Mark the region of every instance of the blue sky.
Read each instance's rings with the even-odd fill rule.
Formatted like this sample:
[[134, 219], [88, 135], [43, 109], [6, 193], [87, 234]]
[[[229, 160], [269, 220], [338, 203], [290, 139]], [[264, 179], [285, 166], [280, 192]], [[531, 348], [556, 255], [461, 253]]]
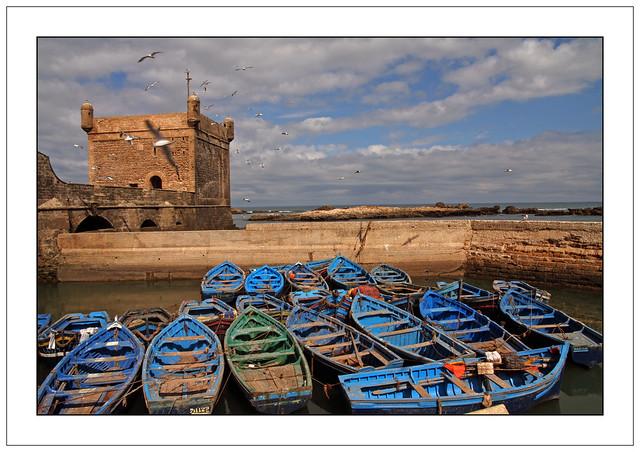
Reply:
[[[600, 39], [167, 39], [39, 39], [38, 149], [51, 156], [53, 168], [64, 181], [83, 182], [87, 180], [86, 156], [72, 145], [87, 141], [79, 125], [79, 105], [87, 98], [93, 103], [96, 116], [171, 112], [185, 110], [184, 68], [189, 67], [202, 105], [215, 104], [207, 113], [215, 122], [230, 114], [236, 121], [236, 139], [232, 144], [232, 205], [241, 206], [243, 197], [250, 197], [254, 205], [283, 205], [530, 201], [534, 202], [597, 201], [601, 199], [602, 167], [602, 52]], [[136, 63], [139, 57], [155, 49], [164, 52], [155, 58]], [[143, 88], [153, 80], [160, 83], [146, 93]], [[199, 89], [200, 81], [210, 80], [207, 92]], [[242, 72], [234, 70], [239, 65], [255, 66]]]

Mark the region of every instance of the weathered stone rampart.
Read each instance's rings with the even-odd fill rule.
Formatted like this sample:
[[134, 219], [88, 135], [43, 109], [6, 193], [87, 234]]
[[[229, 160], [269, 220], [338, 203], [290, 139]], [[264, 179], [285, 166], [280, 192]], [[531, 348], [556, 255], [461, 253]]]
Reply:
[[555, 222], [471, 221], [471, 242], [467, 255], [465, 273], [469, 275], [501, 275], [505, 277], [525, 279], [531, 281], [539, 281], [578, 285], [602, 285], [602, 265], [603, 259], [602, 236], [602, 224], [590, 222]]
[[189, 278], [200, 278], [208, 268], [227, 258], [246, 268], [266, 263], [279, 264], [326, 258], [341, 254], [356, 260], [368, 268], [381, 262], [397, 265], [416, 275], [456, 277], [464, 274], [497, 277], [516, 277], [535, 281], [602, 286], [602, 223], [486, 221], [481, 220], [417, 221], [379, 221], [308, 223], [275, 223], [249, 224], [245, 230], [87, 233], [81, 234], [61, 234], [58, 238], [60, 256], [57, 273], [61, 281], [102, 281]]

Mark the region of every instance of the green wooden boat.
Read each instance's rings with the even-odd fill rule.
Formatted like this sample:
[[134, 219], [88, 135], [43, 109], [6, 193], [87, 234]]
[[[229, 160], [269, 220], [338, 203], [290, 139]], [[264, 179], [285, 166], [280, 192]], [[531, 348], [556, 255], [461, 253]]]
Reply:
[[312, 394], [312, 376], [302, 350], [295, 339], [281, 323], [256, 308], [250, 306], [232, 323], [226, 333], [224, 344], [226, 358], [232, 373], [248, 399], [258, 412], [272, 414], [288, 414], [305, 406]]

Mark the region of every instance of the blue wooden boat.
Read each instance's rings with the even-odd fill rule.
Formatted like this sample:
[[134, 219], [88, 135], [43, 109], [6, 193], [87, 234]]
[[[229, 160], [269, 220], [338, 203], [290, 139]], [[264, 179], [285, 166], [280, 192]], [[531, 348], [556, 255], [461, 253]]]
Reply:
[[126, 311], [121, 318], [120, 322], [139, 338], [145, 346], [149, 344], [155, 335], [159, 333], [172, 319], [173, 316], [164, 308], [148, 308], [146, 309], [134, 309]]
[[327, 270], [327, 277], [334, 287], [340, 289], [347, 289], [363, 285], [375, 285], [376, 283], [372, 276], [358, 264], [350, 260], [343, 256], [338, 256], [332, 260]]
[[147, 350], [142, 370], [143, 391], [147, 408], [150, 414], [212, 414], [220, 393], [225, 364], [222, 346], [217, 336], [205, 325], [187, 314], [182, 314], [154, 337]]
[[144, 353], [144, 347], [137, 337], [119, 322], [115, 321], [99, 331], [74, 349], [62, 359], [45, 379], [37, 392], [37, 414], [107, 414], [113, 412], [126, 396], [142, 364]]
[[350, 314], [353, 321], [356, 326], [376, 339], [405, 359], [416, 362], [429, 363], [436, 361], [476, 356], [474, 352], [463, 343], [442, 333], [435, 328], [423, 322], [418, 318], [399, 308], [380, 300], [359, 293], [354, 299], [351, 308]]
[[497, 294], [464, 282], [461, 280], [449, 282], [437, 282], [436, 285], [438, 293], [448, 298], [460, 301], [477, 310], [491, 312], [497, 310], [497, 306], [499, 302], [499, 295]]
[[239, 313], [243, 312], [250, 306], [260, 310], [274, 318], [284, 325], [293, 308], [291, 304], [285, 301], [267, 294], [256, 294], [254, 295], [241, 295], [236, 300], [236, 306]]
[[510, 288], [526, 294], [531, 297], [534, 297], [536, 300], [547, 303], [551, 300], [551, 295], [548, 291], [537, 288], [523, 281], [515, 280], [508, 281], [502, 280], [493, 280], [493, 286], [494, 290], [501, 295], [505, 294]]
[[201, 301], [195, 300], [186, 300], [181, 303], [179, 310], [180, 314], [184, 313], [190, 315], [208, 327], [222, 339], [229, 326], [237, 316], [237, 311], [223, 301], [216, 298], [209, 298]]
[[323, 277], [326, 276], [327, 271], [328, 267], [334, 258], [328, 258], [328, 259], [309, 261], [305, 263], [306, 266]]
[[220, 299], [228, 303], [233, 304], [236, 296], [242, 292], [245, 280], [245, 273], [240, 267], [233, 263], [225, 260], [208, 271], [204, 276], [201, 283], [201, 296], [203, 299], [212, 297]]
[[378, 284], [377, 287], [379, 290], [384, 301], [409, 312], [412, 312], [413, 305], [420, 299], [427, 289], [425, 287], [406, 283], [389, 283], [385, 284]]
[[283, 272], [284, 276], [292, 291], [304, 291], [320, 289], [321, 290], [330, 290], [325, 280], [318, 274], [303, 264], [299, 262], [290, 266]]
[[311, 367], [316, 372], [314, 362], [318, 362], [334, 374], [340, 374], [374, 370], [389, 367], [402, 367], [403, 361], [397, 354], [375, 341], [365, 334], [333, 318], [305, 308], [298, 304], [293, 310], [287, 321], [287, 328], [309, 354], [312, 363]]
[[603, 338], [602, 334], [575, 319], [543, 302], [536, 300], [517, 290], [508, 290], [503, 296], [499, 304], [501, 312], [518, 325], [525, 327], [529, 330], [535, 331], [555, 341], [565, 341], [571, 345], [570, 355], [573, 362], [588, 367], [592, 367], [602, 362], [602, 354]]
[[524, 413], [541, 402], [559, 397], [561, 380], [569, 348], [563, 344], [555, 346], [518, 352], [499, 364], [487, 362], [484, 357], [466, 359], [457, 363], [434, 363], [396, 369], [384, 369], [376, 371], [342, 375], [338, 377], [343, 391], [350, 403], [352, 412], [363, 414], [463, 414], [494, 405], [504, 404], [509, 413]]
[[299, 305], [320, 313], [324, 315], [332, 317], [344, 322], [347, 321], [352, 299], [346, 295], [346, 290], [333, 292], [325, 290], [316, 289], [308, 291], [297, 291], [289, 293], [289, 302], [295, 306]]
[[245, 291], [249, 294], [267, 293], [276, 297], [283, 292], [285, 283], [284, 278], [280, 272], [267, 265], [265, 265], [254, 270], [246, 277], [245, 284]]
[[370, 273], [378, 285], [379, 284], [412, 284], [412, 280], [408, 273], [396, 267], [386, 264], [380, 264], [372, 269]]
[[512, 353], [525, 350], [529, 348], [516, 337], [512, 335], [499, 325], [491, 320], [486, 316], [456, 300], [449, 299], [429, 289], [423, 296], [418, 305], [421, 317], [433, 326], [448, 335], [464, 343], [479, 355], [489, 352]]
[[304, 407], [312, 396], [312, 376], [302, 350], [296, 340], [281, 323], [254, 307], [248, 307], [233, 323], [228, 330], [224, 343], [225, 354], [231, 372], [249, 401], [258, 412], [273, 414], [287, 414]]
[[43, 331], [48, 327], [50, 323], [52, 318], [51, 314], [45, 313], [47, 314], [38, 314], [37, 319], [37, 334], [39, 334]]
[[45, 329], [38, 335], [37, 340], [38, 353], [41, 357], [48, 358], [60, 357], [65, 355], [80, 343], [87, 339], [93, 333], [106, 326], [109, 321], [109, 317], [106, 311], [96, 311], [88, 314], [80, 313], [71, 313], [65, 315]]

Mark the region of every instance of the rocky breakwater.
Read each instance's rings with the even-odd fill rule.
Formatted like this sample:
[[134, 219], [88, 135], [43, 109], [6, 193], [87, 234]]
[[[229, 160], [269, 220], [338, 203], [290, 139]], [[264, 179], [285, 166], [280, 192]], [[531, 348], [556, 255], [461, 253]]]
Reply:
[[603, 216], [603, 211], [602, 207], [594, 207], [571, 209], [573, 208], [563, 209], [549, 209], [527, 208], [519, 208], [512, 206], [507, 206], [502, 210], [501, 214], [524, 214], [540, 216], [566, 216], [570, 215], [585, 216]]
[[467, 204], [449, 205], [438, 203], [431, 206], [405, 207], [370, 206], [358, 206], [343, 208], [336, 208], [329, 206], [324, 206], [317, 209], [296, 213], [255, 213], [251, 216], [250, 221], [333, 221], [379, 219], [397, 219], [408, 218], [466, 216], [477, 215], [494, 215], [500, 213], [500, 206], [477, 208], [471, 208]]

